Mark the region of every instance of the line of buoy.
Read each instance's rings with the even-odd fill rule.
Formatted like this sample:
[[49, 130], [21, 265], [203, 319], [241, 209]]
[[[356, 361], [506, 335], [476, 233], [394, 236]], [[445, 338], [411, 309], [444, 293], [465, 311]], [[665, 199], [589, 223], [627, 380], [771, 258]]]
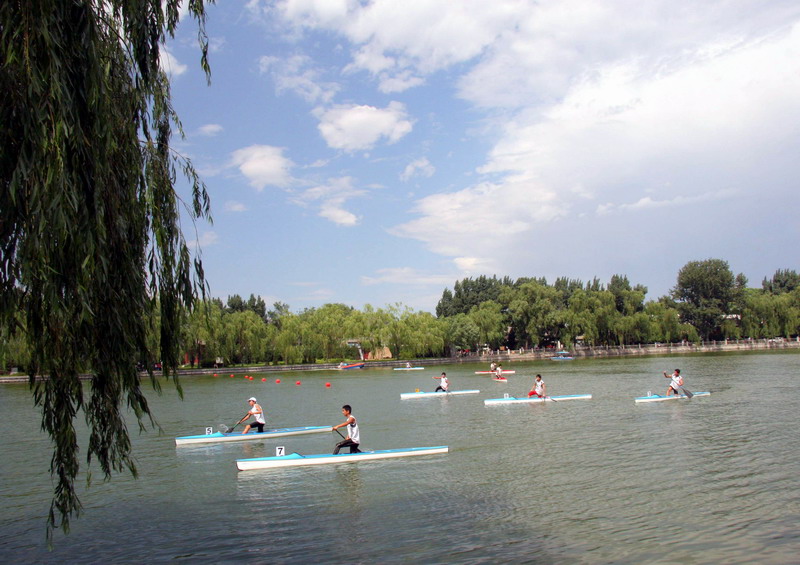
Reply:
[[[244, 379], [252, 381], [254, 380], [254, 377], [249, 375], [244, 375]], [[331, 382], [325, 382], [324, 385], [327, 388], [331, 388]], [[281, 379], [276, 377], [275, 383], [280, 385]], [[299, 380], [295, 382], [295, 386], [301, 386], [301, 381]], [[267, 378], [265, 377], [260, 380], [263, 382], [267, 382]], [[215, 378], [219, 376], [217, 373], [212, 374]], [[234, 378], [235, 376], [234, 374], [230, 374], [230, 378]]]

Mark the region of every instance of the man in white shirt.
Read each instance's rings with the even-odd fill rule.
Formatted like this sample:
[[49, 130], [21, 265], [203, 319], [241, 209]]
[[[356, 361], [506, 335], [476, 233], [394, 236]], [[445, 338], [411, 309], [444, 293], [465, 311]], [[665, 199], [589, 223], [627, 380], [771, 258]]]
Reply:
[[251, 428], [256, 427], [258, 432], [260, 433], [264, 431], [265, 420], [263, 411], [261, 407], [257, 402], [255, 397], [251, 397], [248, 401], [250, 405], [250, 409], [243, 419], [239, 421], [242, 422], [252, 416], [255, 418], [255, 422], [247, 424], [243, 431], [243, 434], [247, 434]]

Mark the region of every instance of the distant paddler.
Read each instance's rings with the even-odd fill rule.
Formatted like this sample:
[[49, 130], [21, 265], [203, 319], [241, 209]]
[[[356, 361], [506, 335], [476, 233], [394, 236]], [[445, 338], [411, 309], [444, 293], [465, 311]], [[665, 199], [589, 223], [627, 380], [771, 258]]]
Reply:
[[496, 367], [495, 372], [495, 378], [499, 379], [502, 378], [503, 369], [502, 368], [502, 364], [498, 364]]
[[437, 387], [434, 392], [448, 392], [449, 382], [445, 372], [441, 372], [441, 376], [436, 377], [436, 376], [432, 377], [433, 379], [441, 381]]
[[255, 422], [247, 424], [242, 433], [247, 434], [251, 428], [255, 427], [259, 433], [264, 431], [265, 420], [263, 411], [261, 407], [257, 402], [256, 397], [251, 397], [248, 401], [250, 408], [246, 415], [236, 424], [238, 425], [251, 417], [255, 417]]
[[529, 397], [535, 396], [539, 398], [545, 398], [546, 394], [546, 386], [540, 374], [537, 374], [532, 387], [528, 394], [528, 398]]
[[347, 436], [340, 442], [336, 446], [333, 452], [335, 456], [342, 447], [350, 447], [350, 453], [361, 453], [359, 448], [360, 440], [360, 434], [358, 424], [356, 419], [352, 414], [352, 409], [350, 405], [343, 405], [342, 412], [346, 420], [342, 423], [334, 426], [331, 428], [341, 435], [338, 429], [343, 427], [347, 427]]

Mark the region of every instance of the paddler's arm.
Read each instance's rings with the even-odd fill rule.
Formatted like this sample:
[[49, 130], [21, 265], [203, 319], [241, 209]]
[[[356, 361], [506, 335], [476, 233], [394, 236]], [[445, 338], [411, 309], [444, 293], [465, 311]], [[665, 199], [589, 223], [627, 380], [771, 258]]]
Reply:
[[[351, 415], [346, 421], [340, 424], [333, 426], [332, 429], [335, 430], [346, 426], [351, 423], [354, 419]], [[349, 439], [349, 433], [347, 437], [346, 439]]]

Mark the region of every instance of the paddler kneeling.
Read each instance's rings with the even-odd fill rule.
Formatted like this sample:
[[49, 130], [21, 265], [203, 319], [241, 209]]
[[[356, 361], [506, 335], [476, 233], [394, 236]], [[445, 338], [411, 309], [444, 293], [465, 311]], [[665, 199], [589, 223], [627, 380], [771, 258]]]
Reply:
[[340, 449], [343, 447], [350, 447], [350, 453], [360, 453], [359, 445], [360, 443], [360, 437], [358, 425], [356, 419], [351, 412], [352, 410], [350, 405], [344, 405], [342, 408], [342, 412], [346, 419], [343, 423], [333, 426], [332, 429], [335, 430], [347, 426], [347, 431], [348, 433], [344, 440], [337, 444], [333, 452], [334, 455], [338, 454]]
[[255, 422], [247, 424], [242, 433], [247, 434], [251, 428], [255, 427], [259, 433], [263, 432], [265, 423], [264, 414], [262, 408], [257, 402], [255, 397], [251, 397], [248, 401], [250, 405], [250, 409], [246, 415], [240, 421], [240, 423], [251, 417], [255, 417]]
[[543, 399], [546, 395], [546, 386], [540, 374], [537, 374], [531, 390], [528, 392], [528, 397], [536, 396]]

